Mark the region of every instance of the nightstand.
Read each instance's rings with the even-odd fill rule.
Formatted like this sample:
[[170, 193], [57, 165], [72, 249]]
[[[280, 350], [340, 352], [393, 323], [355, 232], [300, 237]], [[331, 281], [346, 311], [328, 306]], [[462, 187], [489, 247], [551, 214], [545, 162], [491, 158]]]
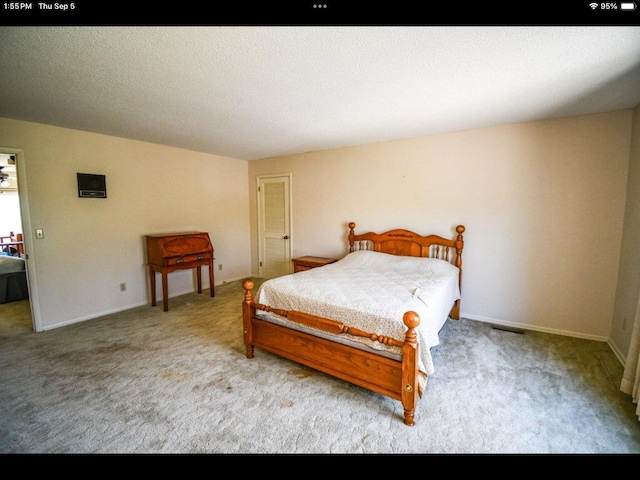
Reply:
[[318, 267], [330, 264], [335, 262], [339, 259], [333, 258], [322, 257], [312, 256], [302, 256], [304, 257], [299, 257], [292, 260], [294, 264], [294, 273], [312, 269]]

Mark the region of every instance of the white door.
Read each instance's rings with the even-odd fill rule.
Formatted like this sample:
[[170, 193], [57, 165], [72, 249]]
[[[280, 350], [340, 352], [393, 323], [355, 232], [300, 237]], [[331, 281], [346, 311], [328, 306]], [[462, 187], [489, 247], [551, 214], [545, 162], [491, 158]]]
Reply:
[[291, 179], [290, 175], [266, 176], [258, 177], [259, 257], [259, 273], [261, 278], [266, 279], [278, 277], [292, 272], [291, 259], [291, 250], [290, 187]]

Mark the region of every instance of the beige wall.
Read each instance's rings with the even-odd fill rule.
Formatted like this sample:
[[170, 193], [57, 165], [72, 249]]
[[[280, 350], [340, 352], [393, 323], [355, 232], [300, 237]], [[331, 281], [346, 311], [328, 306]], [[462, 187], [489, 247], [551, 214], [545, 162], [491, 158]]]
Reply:
[[[222, 271], [216, 270], [216, 284], [257, 273], [256, 175], [292, 173], [293, 254], [346, 255], [347, 222], [356, 221], [358, 231], [379, 231], [399, 227], [451, 236], [457, 223], [466, 225], [462, 313], [468, 318], [602, 340], [611, 339], [620, 356], [627, 355], [629, 324], [622, 333], [620, 315], [627, 315], [638, 294], [633, 282], [640, 283], [638, 255], [627, 255], [618, 274], [619, 254], [632, 250], [639, 235], [637, 197], [640, 159], [638, 109], [532, 123], [510, 125], [249, 162], [113, 137], [0, 118], [0, 149], [22, 152], [25, 188], [28, 192], [30, 224], [26, 233], [30, 272], [37, 281], [37, 306], [42, 316], [42, 328], [47, 329], [147, 303], [149, 291], [144, 261], [143, 234], [196, 229], [210, 232]], [[109, 198], [105, 200], [77, 198], [76, 173], [106, 173]], [[176, 272], [169, 277], [172, 297], [193, 290], [192, 272]], [[45, 239], [33, 240], [33, 229], [44, 228]], [[631, 199], [624, 211], [628, 179]], [[119, 283], [127, 282], [127, 292], [119, 292]], [[630, 230], [622, 234], [625, 215]]]
[[632, 124], [632, 110], [458, 132], [399, 141], [253, 161], [249, 163], [253, 272], [257, 271], [255, 196], [256, 175], [292, 172], [292, 235], [294, 255], [344, 256], [348, 221], [356, 221], [358, 231], [382, 231], [394, 228], [408, 228], [420, 233], [452, 235], [457, 224], [466, 225], [462, 295], [462, 317], [606, 341], [611, 329], [623, 221]]
[[[29, 254], [28, 271], [37, 281], [37, 296], [32, 299], [39, 308], [43, 330], [148, 303], [149, 295], [143, 238], [144, 234], [196, 230], [209, 231], [215, 250], [216, 284], [241, 278], [250, 270], [249, 209], [246, 181], [248, 167], [245, 161], [91, 133], [0, 118], [0, 148], [22, 149], [26, 174], [19, 178], [21, 194], [24, 180], [29, 203], [30, 229], [43, 228], [44, 240], [32, 240], [27, 249]], [[108, 199], [80, 199], [77, 193], [76, 172], [106, 174]], [[169, 291], [171, 297], [194, 289], [194, 271], [179, 271], [169, 275]], [[119, 284], [127, 283], [127, 290], [120, 293]], [[206, 282], [208, 270], [205, 266], [202, 272]], [[217, 269], [218, 263], [223, 265], [222, 272]], [[158, 300], [162, 290], [158, 285]]]

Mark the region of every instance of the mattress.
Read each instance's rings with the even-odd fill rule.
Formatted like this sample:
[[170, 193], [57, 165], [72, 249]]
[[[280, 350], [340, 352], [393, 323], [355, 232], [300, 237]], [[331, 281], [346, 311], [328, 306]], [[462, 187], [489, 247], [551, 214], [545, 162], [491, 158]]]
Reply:
[[25, 260], [20, 257], [8, 256], [2, 255], [0, 258], [0, 274], [11, 273], [23, 271], [26, 269]]
[[[459, 283], [459, 269], [442, 259], [399, 256], [378, 252], [362, 250], [353, 252], [333, 264], [268, 280], [261, 285], [256, 295], [256, 302], [277, 308], [300, 311], [340, 321], [350, 327], [394, 338], [403, 342], [406, 328], [402, 320], [405, 312], [411, 310], [419, 314], [421, 321], [417, 331], [420, 348], [419, 369], [428, 376], [434, 372], [430, 349], [439, 344], [439, 332], [446, 321], [454, 302], [460, 298]], [[396, 357], [401, 356], [401, 349], [365, 338], [348, 335], [333, 336], [317, 329], [296, 324], [285, 318], [262, 311], [257, 311], [263, 318], [318, 336], [343, 339], [347, 342], [355, 342], [363, 349], [371, 349], [382, 355]]]

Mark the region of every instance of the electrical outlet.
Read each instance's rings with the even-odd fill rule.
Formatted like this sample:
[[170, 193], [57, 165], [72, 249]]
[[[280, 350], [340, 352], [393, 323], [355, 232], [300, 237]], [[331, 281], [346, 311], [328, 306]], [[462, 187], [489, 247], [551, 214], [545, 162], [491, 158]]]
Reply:
[[120, 283], [120, 291], [126, 291], [126, 283]]
[[218, 264], [218, 270], [221, 271], [223, 267], [222, 264]]

